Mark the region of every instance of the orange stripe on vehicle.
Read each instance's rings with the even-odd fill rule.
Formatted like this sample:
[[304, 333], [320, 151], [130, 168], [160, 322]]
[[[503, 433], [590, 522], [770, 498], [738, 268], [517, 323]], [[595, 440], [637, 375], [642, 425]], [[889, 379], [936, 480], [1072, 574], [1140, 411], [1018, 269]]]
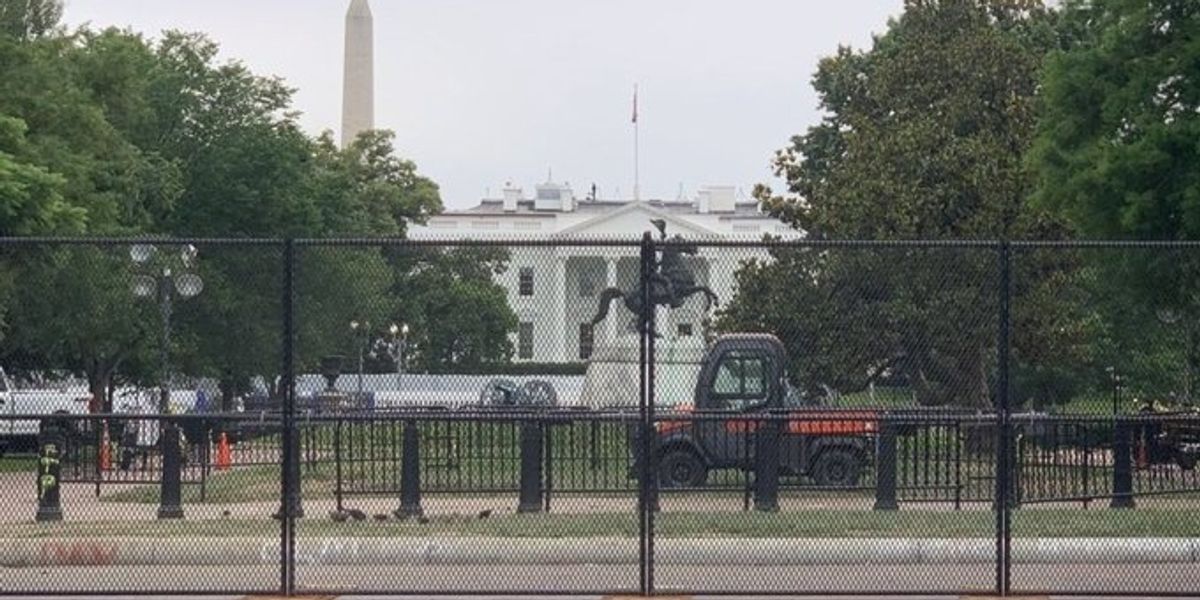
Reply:
[[877, 430], [877, 416], [873, 413], [838, 413], [829, 415], [817, 414], [805, 415], [804, 419], [788, 421], [788, 432], [793, 434], [810, 435], [834, 435], [871, 433]]

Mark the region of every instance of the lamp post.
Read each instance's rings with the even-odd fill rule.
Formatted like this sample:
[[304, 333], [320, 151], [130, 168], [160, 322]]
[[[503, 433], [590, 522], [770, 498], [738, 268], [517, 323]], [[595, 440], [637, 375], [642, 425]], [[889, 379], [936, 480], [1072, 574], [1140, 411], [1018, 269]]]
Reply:
[[[1193, 361], [1191, 340], [1192, 336], [1192, 323], [1189, 318], [1181, 327], [1173, 327], [1184, 339], [1181, 343], [1183, 350], [1184, 373], [1183, 382], [1183, 394], [1186, 401], [1190, 402], [1192, 378], [1192, 365]], [[1180, 311], [1170, 308], [1161, 308], [1156, 311], [1156, 318], [1163, 324], [1171, 327], [1176, 325], [1183, 320], [1183, 315]]]
[[159, 353], [160, 365], [160, 392], [158, 409], [160, 414], [167, 414], [169, 407], [170, 377], [169, 354], [173, 301], [175, 294], [184, 299], [193, 298], [203, 291], [203, 281], [200, 276], [186, 271], [194, 267], [197, 251], [194, 245], [186, 245], [180, 251], [177, 264], [181, 267], [178, 271], [172, 269], [173, 261], [166, 257], [156, 260], [159, 255], [158, 248], [152, 245], [139, 244], [131, 247], [130, 256], [133, 263], [143, 271], [135, 275], [131, 286], [133, 295], [139, 298], [156, 298], [160, 308], [161, 332]]
[[409, 327], [407, 323], [399, 325], [392, 323], [388, 330], [388, 336], [376, 341], [375, 348], [372, 353], [372, 357], [378, 352], [386, 353], [392, 360], [396, 367], [398, 389], [401, 385], [403, 375], [406, 369], [406, 363], [407, 339], [409, 331]]
[[[141, 270], [132, 280], [132, 294], [139, 298], [157, 298], [161, 320], [161, 332], [159, 353], [160, 365], [160, 386], [158, 410], [160, 416], [168, 414], [171, 377], [169, 359], [172, 307], [176, 293], [185, 300], [196, 296], [203, 290], [203, 281], [198, 275], [186, 271], [193, 268], [198, 250], [190, 244], [182, 247], [177, 260], [160, 254], [156, 246], [140, 244], [131, 247], [130, 256], [135, 266]], [[177, 426], [170, 421], [160, 420], [159, 432], [162, 460], [160, 503], [157, 514], [159, 519], [180, 519], [184, 516], [181, 504], [181, 485], [179, 431]]]
[[1112, 385], [1112, 407], [1114, 416], [1119, 413], [1121, 376], [1116, 371], [1115, 367], [1109, 365], [1106, 369], [1110, 377], [1110, 381]]
[[355, 402], [355, 406], [362, 401], [364, 384], [363, 380], [364, 376], [364, 356], [369, 334], [370, 324], [366, 322], [360, 322], [356, 320], [352, 320], [349, 325], [353, 335], [354, 335], [357, 348], [357, 388]]

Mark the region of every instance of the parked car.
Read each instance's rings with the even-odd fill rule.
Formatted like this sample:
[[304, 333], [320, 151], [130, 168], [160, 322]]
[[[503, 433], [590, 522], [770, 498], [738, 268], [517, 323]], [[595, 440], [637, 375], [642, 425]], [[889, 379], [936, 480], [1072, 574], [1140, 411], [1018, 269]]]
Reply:
[[9, 450], [27, 450], [35, 447], [40, 424], [39, 419], [18, 419], [13, 417], [24, 415], [72, 414], [84, 414], [88, 412], [91, 396], [86, 387], [66, 386], [59, 388], [18, 388], [3, 369], [0, 369], [0, 455]]

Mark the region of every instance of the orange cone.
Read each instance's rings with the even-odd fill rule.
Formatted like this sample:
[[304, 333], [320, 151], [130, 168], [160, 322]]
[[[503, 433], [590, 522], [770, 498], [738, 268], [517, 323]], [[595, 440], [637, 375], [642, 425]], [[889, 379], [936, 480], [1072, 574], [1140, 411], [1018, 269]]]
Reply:
[[102, 431], [99, 450], [99, 467], [101, 471], [106, 471], [111, 470], [111, 445], [107, 421], [102, 423]]
[[231, 465], [231, 452], [226, 432], [221, 432], [218, 443], [216, 458], [216, 468], [219, 470], [227, 470]]

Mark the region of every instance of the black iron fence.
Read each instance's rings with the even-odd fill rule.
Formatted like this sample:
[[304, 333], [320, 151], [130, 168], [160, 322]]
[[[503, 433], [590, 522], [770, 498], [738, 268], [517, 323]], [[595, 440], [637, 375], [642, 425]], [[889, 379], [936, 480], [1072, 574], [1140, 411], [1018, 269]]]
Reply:
[[1190, 407], [1200, 367], [1190, 274], [1200, 247], [1188, 244], [1124, 244], [655, 241], [419, 242], [396, 240], [4, 240], [0, 245], [1, 366], [5, 368], [0, 495], [10, 504], [0, 556], [0, 589], [14, 593], [766, 593], [1031, 593], [1184, 594], [1199, 588], [1200, 418]]

